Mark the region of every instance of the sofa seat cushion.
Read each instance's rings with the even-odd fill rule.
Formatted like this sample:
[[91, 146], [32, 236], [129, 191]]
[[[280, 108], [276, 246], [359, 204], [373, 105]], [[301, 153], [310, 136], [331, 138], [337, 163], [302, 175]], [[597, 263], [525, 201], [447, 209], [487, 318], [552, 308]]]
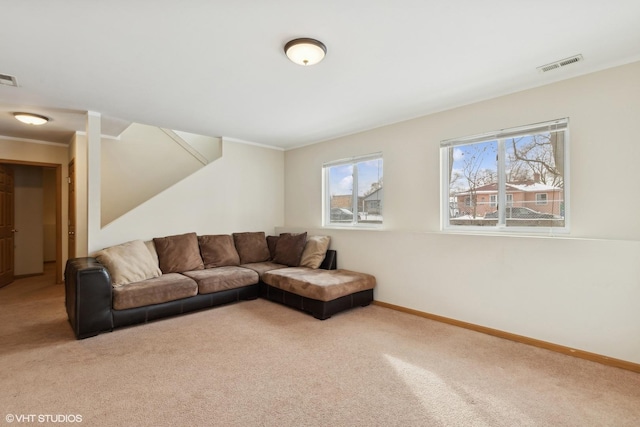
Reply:
[[189, 297], [196, 295], [198, 290], [198, 285], [193, 280], [178, 273], [168, 273], [158, 277], [113, 288], [113, 308], [116, 310], [121, 310], [157, 304]]
[[258, 273], [252, 270], [236, 266], [226, 266], [207, 269], [184, 272], [183, 274], [197, 282], [198, 288], [198, 293], [203, 294], [211, 293], [238, 288], [249, 285], [257, 284], [259, 281]]
[[288, 266], [281, 264], [276, 263], [269, 261], [264, 262], [259, 262], [255, 263], [243, 264], [240, 266], [245, 268], [250, 269], [258, 273], [261, 279], [263, 274], [269, 271], [277, 269], [285, 268]]
[[269, 271], [263, 274], [262, 278], [263, 282], [273, 287], [305, 297], [326, 302], [361, 291], [372, 289], [376, 286], [376, 279], [372, 275], [341, 269], [333, 270], [313, 269], [306, 267], [290, 267]]

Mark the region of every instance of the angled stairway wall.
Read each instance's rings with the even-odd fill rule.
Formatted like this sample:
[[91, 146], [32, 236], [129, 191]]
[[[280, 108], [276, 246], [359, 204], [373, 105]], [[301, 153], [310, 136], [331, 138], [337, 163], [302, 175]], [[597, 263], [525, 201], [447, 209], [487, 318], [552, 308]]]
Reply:
[[222, 143], [220, 138], [210, 137], [165, 129], [133, 122], [117, 139], [103, 138], [101, 146], [101, 225], [104, 226], [144, 202], [192, 174], [207, 164], [221, 157], [222, 153]]

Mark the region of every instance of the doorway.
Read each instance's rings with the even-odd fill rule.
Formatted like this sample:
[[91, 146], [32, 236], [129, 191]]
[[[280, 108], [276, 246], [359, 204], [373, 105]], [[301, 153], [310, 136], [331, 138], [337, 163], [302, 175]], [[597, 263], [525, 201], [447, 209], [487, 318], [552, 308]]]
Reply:
[[[12, 258], [13, 273], [17, 278], [32, 275], [28, 272], [34, 267], [28, 264], [32, 258], [43, 263], [35, 274], [42, 274], [45, 260], [55, 264], [55, 283], [62, 283], [62, 264], [63, 260], [62, 245], [62, 165], [58, 164], [4, 160], [0, 160], [0, 167], [5, 170], [12, 170], [14, 177], [12, 184], [14, 197], [18, 186], [18, 202], [21, 206], [14, 206], [10, 209], [14, 219], [13, 238], [10, 245], [5, 245], [7, 256]], [[29, 218], [32, 214], [37, 218], [38, 204], [48, 206], [46, 210], [42, 210], [42, 218], [39, 222], [31, 223]], [[40, 246], [34, 243], [34, 239], [49, 242]], [[18, 183], [15, 182], [15, 171], [18, 171]], [[15, 223], [22, 223], [22, 231]], [[20, 215], [16, 217], [16, 210], [20, 210]], [[36, 178], [30, 176], [31, 171]], [[21, 245], [16, 249], [17, 242]], [[39, 182], [37, 176], [40, 175]], [[34, 252], [37, 256], [33, 257]]]

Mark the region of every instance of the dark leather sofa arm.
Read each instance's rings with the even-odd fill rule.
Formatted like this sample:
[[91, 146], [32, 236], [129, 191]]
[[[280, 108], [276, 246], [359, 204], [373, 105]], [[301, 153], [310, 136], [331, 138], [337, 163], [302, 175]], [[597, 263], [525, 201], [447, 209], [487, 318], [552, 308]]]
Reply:
[[79, 339], [94, 336], [104, 331], [113, 331], [112, 304], [112, 290], [111, 279], [107, 269], [94, 258], [74, 258], [67, 261], [65, 272], [65, 301], [68, 317], [75, 335]]
[[327, 250], [325, 257], [321, 265], [320, 266], [321, 269], [329, 270], [333, 270], [337, 269], [337, 254], [336, 250]]

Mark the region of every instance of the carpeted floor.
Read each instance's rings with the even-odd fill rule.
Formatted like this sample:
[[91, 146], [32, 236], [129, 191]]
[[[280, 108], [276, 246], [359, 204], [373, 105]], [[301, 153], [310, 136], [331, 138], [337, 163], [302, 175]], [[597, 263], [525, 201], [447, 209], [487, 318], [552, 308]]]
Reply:
[[[310, 316], [264, 300], [248, 301], [128, 328], [76, 342], [66, 318], [63, 288], [48, 275], [20, 280], [0, 290], [0, 405], [4, 424], [13, 417], [33, 415], [36, 422], [19, 424], [40, 425], [37, 416], [58, 416], [57, 420], [70, 421], [70, 415], [80, 415], [84, 426], [538, 426], [638, 426], [640, 422], [640, 375], [630, 372], [469, 331], [377, 306], [361, 307], [320, 322]], [[59, 422], [48, 425], [79, 424]]]

